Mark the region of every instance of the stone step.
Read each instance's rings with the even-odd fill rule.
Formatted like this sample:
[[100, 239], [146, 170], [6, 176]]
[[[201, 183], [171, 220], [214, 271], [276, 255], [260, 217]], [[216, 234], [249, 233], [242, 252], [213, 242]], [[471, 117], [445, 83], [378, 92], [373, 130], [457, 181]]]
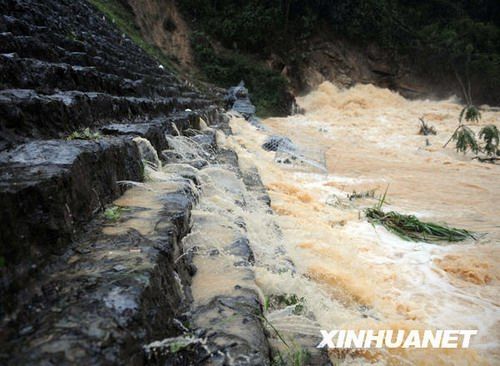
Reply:
[[[242, 217], [236, 217], [234, 213], [237, 207], [245, 206], [245, 187], [239, 176], [238, 160], [229, 159], [229, 151], [216, 149], [217, 165], [205, 167], [195, 174], [203, 189], [201, 194], [199, 203], [192, 213], [192, 231], [183, 241], [183, 253], [193, 253], [192, 263], [196, 269], [191, 286], [193, 301], [188, 317], [191, 329], [199, 337], [203, 339], [203, 346], [197, 347], [190, 357], [195, 365], [270, 365], [270, 352], [263, 326], [262, 307], [253, 267], [255, 259], [246, 230], [246, 225]], [[183, 170], [182, 166], [171, 166], [178, 172]], [[199, 143], [200, 149], [205, 144]], [[214, 151], [212, 147], [206, 151]], [[161, 353], [161, 348], [155, 350]]]
[[119, 97], [101, 93], [88, 93], [72, 91], [48, 95], [39, 94], [32, 90], [20, 89], [0, 90], [0, 151], [30, 138], [43, 138], [64, 137], [75, 131], [88, 127], [96, 128], [112, 121], [130, 122], [139, 117], [152, 117], [163, 114], [167, 115], [173, 112], [189, 109], [202, 109], [211, 105], [211, 101], [204, 99], [176, 98], [155, 98]]
[[71, 238], [73, 233], [107, 202], [121, 194], [125, 189], [116, 183], [121, 180], [142, 181], [142, 158], [131, 138], [140, 137], [147, 138], [158, 152], [168, 148], [167, 135], [200, 128], [200, 118], [210, 119], [206, 115], [219, 113], [208, 108], [200, 111], [185, 111], [127, 124], [111, 124], [101, 128], [102, 136], [95, 141], [77, 140], [56, 140], [34, 141], [0, 153], [0, 194], [2, 205], [2, 228], [0, 236], [0, 255], [13, 266], [4, 271], [6, 276], [2, 279], [4, 288], [11, 287], [11, 282], [15, 279], [19, 280], [46, 255], [63, 248]]
[[95, 141], [76, 140], [70, 141], [58, 140], [37, 141], [18, 146], [15, 150], [0, 152], [0, 254], [6, 262], [6, 268], [2, 268], [2, 282], [0, 286], [0, 292], [13, 285], [13, 279], [20, 280], [49, 256], [63, 249], [78, 228], [87, 221], [108, 202], [124, 193], [124, 187], [117, 183], [122, 180], [142, 181], [143, 167], [138, 149], [130, 137], [106, 137]]
[[[215, 136], [205, 131], [202, 135], [178, 138], [199, 142], [195, 145], [216, 157], [220, 164], [199, 170], [185, 165], [168, 165], [163, 170], [164, 177], [130, 189], [113, 203], [123, 209], [117, 222], [103, 224], [102, 219], [94, 219], [77, 237], [82, 238], [58, 255], [49, 256], [44, 251], [45, 263], [38, 262], [39, 269], [31, 282], [24, 277], [23, 285], [11, 301], [18, 304], [17, 309], [4, 303], [3, 341], [0, 347], [0, 361], [7, 365], [52, 363], [57, 364], [121, 364], [224, 365], [234, 361], [241, 365], [269, 365], [269, 348], [262, 323], [262, 309], [253, 269], [254, 257], [243, 221], [231, 213], [233, 208], [245, 205], [244, 184], [241, 180], [237, 158], [227, 150], [217, 151]], [[82, 159], [57, 159], [55, 144], [46, 142], [48, 152], [40, 151], [42, 144], [36, 149], [19, 148], [6, 158], [12, 165], [33, 162], [33, 155], [41, 160], [36, 162], [41, 170], [49, 161], [67, 170]], [[115, 125], [106, 127], [108, 132], [127, 135], [158, 136], [158, 129], [166, 123], [159, 118], [135, 125]], [[185, 112], [171, 117], [180, 120], [197, 112]], [[221, 192], [231, 204], [219, 207]], [[172, 351], [172, 345], [181, 347], [179, 351]], [[202, 197], [196, 195], [202, 186]], [[46, 242], [48, 238], [41, 238], [40, 244]], [[90, 175], [99, 174], [95, 168]], [[50, 176], [42, 170], [42, 177]], [[130, 160], [124, 155], [118, 159]], [[100, 143], [84, 141], [88, 144]]]
[[[130, 140], [134, 137], [142, 137], [150, 141], [154, 148], [159, 152], [169, 147], [165, 136], [188, 130], [200, 129], [200, 116], [208, 120], [206, 115], [213, 113], [210, 108], [205, 110], [193, 111], [184, 111], [127, 124], [123, 123], [106, 125], [99, 130], [104, 134], [95, 141], [79, 140], [47, 140], [30, 142], [13, 149], [0, 152], [0, 191], [10, 198], [1, 202], [13, 205], [18, 202], [19, 212], [4, 209], [8, 222], [5, 218], [2, 224], [11, 229], [3, 229], [0, 242], [6, 243], [11, 235], [14, 242], [35, 240], [40, 234], [30, 234], [31, 231], [38, 232], [35, 225], [27, 225], [33, 218], [29, 211], [32, 206], [34, 218], [38, 217], [41, 227], [45, 224], [44, 220], [50, 217], [51, 227], [51, 235], [61, 235], [64, 242], [74, 230], [72, 225], [87, 221], [102, 204], [123, 191], [116, 182], [120, 180], [141, 180], [142, 176], [140, 157], [135, 146]], [[5, 255], [9, 261], [17, 262], [22, 254]], [[81, 185], [72, 174], [81, 174], [86, 181]], [[58, 192], [57, 197], [49, 198], [58, 191], [61, 184], [69, 192]], [[56, 201], [59, 199], [75, 199], [74, 206], [66, 201]], [[88, 198], [76, 197], [77, 193], [87, 194]], [[39, 241], [52, 241], [44, 235]], [[19, 252], [23, 252], [23, 248], [13, 245]], [[43, 207], [37, 205], [37, 200], [42, 200]], [[109, 172], [105, 172], [109, 164]]]
[[[65, 19], [71, 12], [62, 13], [64, 19], [61, 19], [61, 13], [57, 14], [58, 22], [51, 16], [55, 12], [46, 9], [38, 10], [46, 12], [45, 17], [41, 19], [29, 16], [37, 13], [33, 11], [38, 7], [34, 5], [27, 11], [21, 12], [8, 8], [1, 17], [2, 22], [1, 32], [10, 33], [14, 36], [29, 36], [37, 41], [52, 45], [71, 52], [81, 52], [95, 56], [104, 56], [115, 61], [124, 61], [123, 54], [127, 54], [126, 62], [133, 64], [138, 70], [142, 69], [144, 73], [160, 75], [160, 71], [157, 67], [157, 63], [148, 57], [135, 45], [118, 33], [111, 31], [112, 26], [106, 20], [96, 16], [79, 17], [80, 22], [76, 22], [72, 19]], [[59, 26], [61, 21], [72, 24], [73, 27], [64, 29]], [[81, 4], [71, 4], [70, 7], [83, 8]], [[24, 50], [29, 52], [29, 48]], [[83, 9], [74, 9], [80, 11]]]
[[193, 128], [199, 128], [199, 121], [200, 115], [203, 115], [204, 111], [185, 111], [172, 114], [167, 117], [162, 116], [142, 121], [134, 121], [134, 123], [116, 123], [104, 126], [99, 130], [106, 135], [128, 135], [141, 137], [147, 139], [158, 152], [168, 148], [167, 135], [172, 135]]
[[9, 32], [0, 33], [0, 52], [4, 54], [16, 54], [22, 58], [30, 58], [53, 63], [62, 62], [77, 66], [96, 67], [98, 71], [110, 74], [114, 74], [125, 78], [136, 79], [144, 78], [146, 75], [152, 78], [165, 78], [171, 82], [176, 79], [165, 70], [161, 70], [158, 65], [151, 66], [147, 68], [140, 64], [130, 62], [130, 60], [107, 55], [103, 52], [86, 52], [73, 49], [68, 50], [59, 46], [32, 36], [16, 36]]
[[192, 326], [203, 331], [203, 336], [206, 340], [204, 347], [205, 352], [200, 352], [196, 365], [225, 365], [233, 361], [237, 364], [246, 365], [268, 365], [270, 360], [269, 348], [262, 324], [262, 310], [252, 265], [254, 258], [248, 239], [238, 223], [228, 221], [217, 213], [210, 213], [194, 210], [192, 233], [183, 243], [184, 249], [196, 248], [193, 263], [197, 270], [192, 283], [193, 304], [190, 316]]
[[147, 190], [140, 187], [132, 188], [114, 203], [122, 208], [120, 217], [113, 222], [98, 218], [91, 223], [82, 240], [75, 242], [67, 252], [43, 271], [31, 285], [30, 293], [38, 294], [19, 310], [16, 317], [6, 325], [0, 348], [0, 363], [4, 365], [37, 365], [46, 364], [69, 365], [144, 365], [144, 355], [142, 346], [154, 340], [179, 336], [187, 323], [184, 314], [190, 301], [189, 281], [193, 271], [187, 256], [181, 257], [180, 241], [190, 230], [190, 212], [196, 198], [195, 192], [189, 181], [150, 183]]
[[[162, 79], [145, 78], [137, 80], [127, 79], [116, 75], [99, 72], [95, 67], [75, 66], [64, 63], [54, 63], [31, 59], [20, 58], [15, 54], [2, 54], [0, 58], [0, 85], [7, 89], [33, 89], [40, 93], [51, 94], [60, 91], [68, 91], [97, 92], [123, 96], [164, 97], [173, 97], [181, 94], [181, 85]], [[200, 97], [194, 92], [184, 92], [183, 97]]]

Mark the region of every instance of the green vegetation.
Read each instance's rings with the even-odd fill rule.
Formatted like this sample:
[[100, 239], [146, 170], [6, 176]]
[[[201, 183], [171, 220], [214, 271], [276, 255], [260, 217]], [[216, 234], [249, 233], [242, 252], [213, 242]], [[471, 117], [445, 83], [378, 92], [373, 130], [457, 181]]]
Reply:
[[487, 125], [480, 130], [479, 134], [479, 138], [484, 141], [484, 147], [481, 149], [489, 156], [493, 156], [495, 155], [500, 156], [500, 151], [498, 147], [500, 138], [498, 128], [494, 125]]
[[452, 140], [456, 140], [456, 150], [465, 154], [469, 149], [476, 154], [479, 152], [479, 146], [476, 140], [474, 132], [467, 126], [463, 125], [456, 130], [452, 136]]
[[4, 267], [5, 267], [6, 263], [5, 258], [2, 256], [0, 256], [0, 269]]
[[277, 309], [279, 309], [290, 306], [294, 306], [293, 314], [298, 315], [303, 314], [305, 307], [305, 299], [302, 297], [299, 298], [296, 294], [286, 294], [274, 295], [274, 294], [265, 298], [264, 309], [266, 311]]
[[114, 222], [118, 221], [121, 217], [122, 213], [125, 209], [123, 207], [117, 206], [113, 206], [108, 208], [104, 211], [104, 216], [106, 220]]
[[127, 2], [116, 0], [89, 0], [89, 2], [105, 15], [124, 33], [136, 44], [152, 57], [156, 59], [165, 67], [172, 71], [176, 71], [177, 69], [173, 61], [169, 58], [157, 47], [145, 41], [138, 26], [135, 21], [132, 9], [123, 4]]
[[418, 241], [431, 242], [448, 241], [453, 242], [462, 241], [469, 238], [475, 239], [472, 233], [468, 231], [434, 223], [423, 222], [413, 215], [405, 215], [392, 211], [388, 212], [384, 212], [382, 208], [387, 196], [388, 187], [379, 201], [374, 207], [365, 209], [366, 218], [373, 224], [378, 224], [383, 226], [389, 231], [395, 234], [401, 238], [408, 241]]
[[471, 104], [469, 95], [469, 104], [463, 108], [459, 116], [459, 122], [458, 126], [448, 141], [442, 147], [446, 147], [450, 141], [455, 141], [455, 147], [458, 152], [466, 153], [471, 150], [476, 155], [482, 152], [489, 157], [485, 159], [477, 156], [474, 157], [481, 161], [489, 161], [493, 162], [499, 159], [496, 157], [500, 155], [499, 143], [500, 137], [498, 128], [494, 125], [488, 125], [483, 127], [479, 132], [479, 142], [476, 138], [474, 131], [466, 124], [462, 121], [464, 120], [469, 123], [478, 123], [482, 117], [478, 108]]
[[276, 1], [254, 0], [246, 1], [220, 0], [216, 1], [194, 0], [184, 0], [178, 3], [182, 10], [194, 20], [206, 32], [220, 41], [227, 48], [236, 49], [246, 52], [265, 53], [271, 51], [282, 51], [299, 41], [319, 31], [331, 30], [349, 39], [367, 42], [374, 41], [380, 45], [395, 49], [426, 49], [443, 53], [435, 56], [452, 57], [456, 59], [470, 55], [473, 62], [494, 55], [498, 58], [499, 44], [499, 18], [500, 6], [497, 1], [491, 0], [461, 1], [449, 0], [428, 0], [424, 1], [406, 0], [288, 0]]
[[70, 134], [67, 138], [68, 141], [73, 140], [78, 140], [76, 139], [83, 140], [97, 140], [101, 138], [102, 136], [101, 132], [96, 132], [98, 131], [93, 132], [88, 128], [86, 128], [80, 131], [76, 131]]
[[376, 208], [368, 208], [365, 211], [367, 217], [371, 223], [382, 225], [391, 232], [408, 241], [421, 241], [428, 242], [449, 241], [451, 242], [462, 241], [468, 238], [474, 239], [473, 234], [467, 230], [450, 227], [433, 223], [423, 222], [412, 215], [404, 215], [393, 211], [385, 212]]
[[497, 156], [500, 156], [499, 141], [500, 138], [498, 128], [494, 125], [488, 125], [482, 128], [479, 132], [479, 142], [476, 138], [474, 131], [465, 125], [460, 125], [450, 139], [456, 141], [456, 150], [465, 154], [469, 150], [477, 155], [480, 151], [489, 157], [485, 159], [478, 156], [474, 157], [481, 161], [489, 161], [493, 162], [497, 160]]
[[331, 0], [288, 0], [276, 1], [254, 0], [247, 1], [220, 0], [216, 1], [194, 0], [182, 0], [179, 5], [195, 27], [222, 44], [224, 48], [244, 54], [254, 54], [265, 60], [275, 53], [292, 66], [298, 57], [295, 45], [313, 35], [329, 34], [332, 38], [336, 35], [357, 44], [375, 43], [393, 55], [410, 56], [414, 63], [427, 73], [435, 76], [461, 74], [474, 81], [482, 96], [488, 96], [493, 103], [500, 103], [497, 87], [500, 82], [500, 3], [495, 0], [456, 1], [452, 0]]
[[250, 90], [252, 101], [257, 106], [257, 114], [262, 117], [266, 117], [272, 115], [285, 115], [288, 113], [287, 106], [286, 81], [280, 74], [264, 65], [259, 61], [247, 55], [232, 51], [216, 52], [213, 47], [208, 36], [202, 32], [194, 32], [192, 36], [192, 45], [196, 62], [203, 74], [209, 82], [216, 84], [222, 87], [228, 87], [236, 85], [242, 80], [246, 82], [246, 87]]
[[459, 124], [462, 124], [464, 117], [467, 122], [475, 122], [475, 123], [479, 122], [482, 117], [482, 116], [478, 108], [470, 103], [462, 109], [462, 110], [459, 117]]

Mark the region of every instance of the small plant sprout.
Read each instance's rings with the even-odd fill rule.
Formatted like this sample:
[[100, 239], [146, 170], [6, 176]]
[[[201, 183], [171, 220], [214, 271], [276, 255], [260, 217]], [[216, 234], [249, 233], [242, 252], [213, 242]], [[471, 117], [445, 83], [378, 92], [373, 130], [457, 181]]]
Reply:
[[104, 211], [104, 216], [106, 220], [114, 222], [118, 221], [121, 217], [122, 213], [125, 209], [123, 207], [117, 206], [113, 206], [108, 208]]

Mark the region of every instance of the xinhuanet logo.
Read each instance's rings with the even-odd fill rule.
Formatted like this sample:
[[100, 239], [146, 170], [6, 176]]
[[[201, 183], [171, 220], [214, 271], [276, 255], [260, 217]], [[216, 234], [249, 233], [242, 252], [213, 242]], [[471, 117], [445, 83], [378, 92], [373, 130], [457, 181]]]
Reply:
[[322, 340], [317, 347], [322, 348], [326, 347], [331, 348], [469, 348], [471, 337], [477, 334], [478, 330], [371, 330], [321, 330]]

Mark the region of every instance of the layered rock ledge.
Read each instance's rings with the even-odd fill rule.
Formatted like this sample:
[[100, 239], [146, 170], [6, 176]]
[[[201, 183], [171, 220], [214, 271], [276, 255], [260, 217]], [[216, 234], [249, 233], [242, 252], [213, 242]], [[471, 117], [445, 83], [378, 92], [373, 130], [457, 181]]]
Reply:
[[[238, 171], [237, 158], [233, 152], [217, 147], [215, 128], [228, 132], [227, 120], [215, 97], [206, 95], [179, 79], [147, 55], [86, 1], [7, 0], [0, 3], [0, 301], [0, 363], [16, 365], [113, 364], [226, 364], [231, 363], [259, 365], [270, 363], [269, 347], [260, 318], [256, 315], [261, 305], [258, 293], [253, 289], [252, 253], [247, 239], [239, 233], [235, 241], [224, 244], [235, 259], [235, 268], [241, 268], [249, 274], [229, 293], [214, 293], [209, 302], [197, 302], [190, 287], [197, 270], [194, 251], [185, 251], [184, 244], [194, 226], [203, 227], [193, 212], [199, 200], [201, 170], [218, 163]], [[158, 167], [164, 165], [163, 173], [178, 177], [172, 180], [151, 180], [151, 166]], [[189, 153], [177, 149], [175, 137], [193, 147]], [[241, 322], [241, 328], [225, 329], [224, 322]], [[220, 221], [210, 228], [217, 231]]]

